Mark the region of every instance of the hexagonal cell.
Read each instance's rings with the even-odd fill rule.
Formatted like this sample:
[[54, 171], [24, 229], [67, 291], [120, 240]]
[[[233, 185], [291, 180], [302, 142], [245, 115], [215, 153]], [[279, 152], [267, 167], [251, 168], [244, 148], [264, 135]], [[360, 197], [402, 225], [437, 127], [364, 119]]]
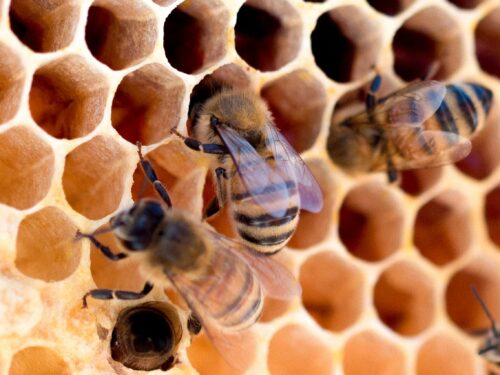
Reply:
[[25, 80], [25, 72], [21, 61], [11, 49], [0, 43], [0, 56], [2, 56], [2, 64], [0, 64], [0, 124], [6, 122], [12, 118], [17, 112], [21, 103], [21, 97]]
[[446, 308], [448, 315], [455, 324], [461, 329], [467, 333], [490, 328], [490, 323], [480, 305], [473, 295], [470, 288], [472, 285], [476, 288], [491, 312], [493, 316], [500, 317], [500, 299], [497, 298], [500, 293], [500, 275], [498, 272], [498, 264], [492, 260], [484, 257], [474, 259], [454, 274], [449, 281], [446, 290]]
[[122, 146], [112, 139], [104, 136], [98, 136], [77, 147], [66, 156], [65, 165], [62, 181], [66, 199], [73, 209], [90, 219], [96, 220], [108, 215], [116, 210], [122, 198], [124, 191], [125, 178], [130, 171], [128, 167], [129, 163], [126, 153]]
[[123, 69], [139, 63], [153, 52], [158, 37], [157, 20], [153, 11], [147, 6], [141, 2], [129, 0], [95, 0], [89, 10], [85, 32], [86, 43], [93, 56], [104, 64], [115, 70]]
[[374, 290], [374, 303], [378, 316], [389, 328], [402, 335], [415, 335], [420, 333], [431, 325], [434, 318], [435, 304], [433, 284], [432, 278], [417, 268], [414, 264], [404, 261], [399, 261], [383, 271], [376, 283]]
[[72, 41], [75, 35], [80, 15], [80, 4], [75, 0], [61, 0], [48, 2], [43, 0], [12, 0], [10, 6], [10, 23], [12, 30], [21, 41], [24, 44], [36, 52], [52, 52], [67, 47]]
[[482, 70], [497, 77], [500, 77], [500, 52], [497, 47], [500, 42], [500, 8], [496, 8], [489, 12], [487, 14], [477, 25], [475, 32], [476, 57]]
[[73, 241], [77, 228], [73, 223], [62, 211], [55, 207], [46, 207], [41, 210], [27, 216], [20, 222], [16, 242], [16, 255], [15, 264], [18, 270], [29, 277], [41, 279], [45, 281], [56, 281], [64, 279], [73, 273], [79, 264], [81, 243]]
[[118, 87], [113, 100], [111, 117], [113, 126], [123, 138], [134, 144], [138, 141], [146, 145], [158, 142], [170, 135], [170, 130], [177, 126], [180, 119], [185, 91], [184, 82], [178, 77], [159, 64], [149, 64], [125, 76]]
[[401, 179], [400, 182], [400, 186], [402, 190], [411, 195], [416, 196], [421, 194], [425, 192], [434, 186], [440, 179], [442, 175], [442, 167], [435, 167], [437, 168], [432, 168], [409, 170], [401, 171], [400, 174]]
[[300, 211], [299, 221], [295, 232], [287, 246], [296, 249], [306, 249], [323, 241], [331, 231], [332, 227], [332, 222], [334, 215], [334, 211], [336, 203], [337, 188], [335, 179], [333, 177], [328, 165], [321, 159], [310, 159], [306, 163], [320, 186], [324, 201], [322, 210], [317, 213], [313, 213], [305, 211]]
[[487, 194], [485, 198], [484, 209], [485, 213], [486, 223], [489, 235], [492, 241], [500, 248], [500, 185]]
[[325, 13], [320, 16], [311, 35], [311, 47], [317, 66], [330, 78], [338, 82], [346, 82], [359, 79], [371, 71], [382, 48], [380, 27], [367, 15], [356, 6], [341, 6]]
[[431, 71], [433, 66], [437, 66], [437, 70], [431, 78], [439, 80], [444, 80], [453, 74], [463, 63], [464, 50], [459, 27], [454, 19], [447, 14], [443, 9], [435, 7], [429, 7], [415, 14], [402, 25], [394, 36], [392, 47], [395, 58], [394, 65], [395, 72], [404, 80], [409, 81], [423, 77]]
[[444, 333], [440, 333], [433, 336], [425, 341], [419, 349], [417, 354], [416, 375], [433, 375], [437, 374], [458, 375], [472, 375], [477, 373], [474, 370], [474, 354], [465, 346], [461, 344], [458, 338], [454, 338]]
[[32, 346], [23, 349], [14, 354], [12, 358], [9, 373], [9, 375], [55, 374], [66, 375], [70, 375], [71, 373], [69, 366], [61, 356], [53, 350], [46, 347], [38, 346]]
[[460, 8], [467, 9], [473, 9], [483, 2], [485, 1], [483, 0], [447, 0], [451, 3], [455, 5]]
[[300, 49], [302, 34], [302, 21], [296, 9], [286, 0], [247, 0], [239, 10], [235, 27], [236, 41], [236, 49], [238, 53], [250, 66], [262, 71], [270, 71], [277, 70], [293, 60], [297, 55]]
[[303, 291], [302, 299], [305, 308], [321, 327], [336, 332], [342, 331], [356, 322], [363, 310], [363, 301], [365, 292], [363, 286], [364, 278], [362, 272], [353, 265], [340, 258], [332, 252], [321, 252], [307, 259], [301, 268], [299, 280]]
[[51, 186], [55, 160], [52, 148], [36, 136], [32, 131], [27, 128], [18, 126], [0, 134], [0, 185], [0, 202], [19, 209], [26, 209], [33, 206], [45, 197]]
[[420, 208], [415, 219], [414, 235], [413, 239], [416, 246], [422, 255], [438, 266], [443, 266], [458, 258], [466, 252], [471, 244], [472, 240], [472, 229], [473, 225], [471, 221], [469, 205], [465, 196], [457, 191], [445, 191], [435, 197]]
[[273, 115], [276, 124], [287, 139], [297, 152], [302, 152], [312, 147], [318, 136], [321, 129], [322, 118], [326, 103], [326, 92], [321, 83], [305, 70], [300, 69], [279, 78], [271, 82], [264, 86], [261, 92], [262, 97], [266, 100]]
[[329, 347], [327, 343], [323, 342], [320, 337], [312, 333], [310, 329], [298, 324], [291, 324], [282, 328], [274, 334], [270, 342], [267, 362], [269, 370], [272, 375], [300, 375], [304, 374], [331, 375], [334, 369], [334, 365], [333, 348]]
[[364, 331], [354, 335], [348, 339], [344, 347], [343, 367], [345, 375], [357, 375], [361, 374], [380, 375], [400, 375], [406, 373], [405, 354], [398, 345], [381, 336], [377, 333], [370, 331]]
[[413, 4], [415, 0], [388, 0], [390, 1], [384, 0], [368, 0], [368, 2], [372, 7], [378, 11], [387, 15], [394, 16], [406, 10], [409, 6]]
[[207, 1], [191, 1], [182, 3], [170, 13], [164, 24], [164, 39], [163, 43], [167, 59], [173, 67], [185, 73], [192, 74], [202, 71], [223, 58], [226, 53], [229, 30], [229, 13], [222, 0], [209, 0]]
[[365, 183], [356, 187], [349, 192], [345, 198], [340, 209], [339, 218], [339, 236], [342, 242], [353, 255], [367, 261], [377, 261], [387, 258], [399, 248], [402, 242], [404, 213], [393, 193], [391, 193], [385, 185], [378, 183]]
[[57, 138], [63, 138], [74, 139], [88, 134], [100, 123], [103, 117], [108, 91], [108, 86], [105, 77], [87, 63], [83, 57], [76, 55], [71, 55], [49, 63], [37, 70], [33, 78], [29, 99], [30, 111], [37, 124], [49, 134]]

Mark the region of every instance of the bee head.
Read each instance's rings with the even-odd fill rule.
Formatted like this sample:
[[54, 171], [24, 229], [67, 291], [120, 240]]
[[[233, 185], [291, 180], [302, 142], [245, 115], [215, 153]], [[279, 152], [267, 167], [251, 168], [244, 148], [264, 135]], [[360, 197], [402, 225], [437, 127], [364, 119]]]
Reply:
[[165, 211], [159, 202], [151, 200], [141, 200], [128, 209], [121, 212], [111, 219], [110, 223], [116, 236], [128, 250], [144, 250], [149, 246], [157, 228], [162, 221], [165, 215]]

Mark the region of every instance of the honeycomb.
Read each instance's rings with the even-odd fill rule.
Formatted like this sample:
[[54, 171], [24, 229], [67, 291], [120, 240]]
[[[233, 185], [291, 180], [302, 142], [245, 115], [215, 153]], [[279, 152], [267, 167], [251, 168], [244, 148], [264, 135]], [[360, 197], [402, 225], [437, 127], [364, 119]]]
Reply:
[[[154, 196], [150, 187], [144, 186], [135, 146], [138, 140], [172, 195], [174, 204], [199, 216], [213, 194], [204, 156], [188, 150], [168, 132], [176, 126], [185, 135], [190, 94], [204, 78], [219, 77], [238, 87], [253, 87], [267, 101], [279, 128], [308, 163], [324, 194], [325, 206], [319, 214], [302, 213], [296, 234], [277, 258], [293, 271], [303, 288], [302, 299], [287, 302], [267, 299], [262, 317], [256, 326], [259, 339], [256, 358], [248, 374], [422, 375], [482, 375], [493, 369], [476, 354], [481, 338], [470, 334], [489, 325], [468, 287], [473, 284], [500, 320], [500, 107], [495, 103], [486, 124], [473, 140], [473, 150], [467, 158], [454, 165], [403, 173], [400, 184], [388, 185], [382, 173], [351, 178], [330, 162], [325, 147], [332, 117], [349, 110], [358, 102], [373, 76], [373, 65], [384, 75], [383, 94], [423, 75], [437, 62], [436, 79], [450, 82], [473, 81], [486, 85], [500, 98], [500, 0], [185, 0], [0, 0], [0, 375], [49, 374], [141, 374], [111, 359], [110, 334], [121, 311], [143, 301], [173, 302], [184, 328], [188, 317], [181, 299], [172, 290], [157, 288], [141, 301], [89, 301], [89, 308], [83, 310], [81, 297], [92, 287], [140, 290], [145, 280], [134, 261], [110, 262], [86, 241], [73, 241], [76, 228], [89, 232], [103, 226], [114, 213], [128, 206], [140, 196]], [[167, 374], [234, 374], [202, 333], [192, 340], [186, 333], [177, 346], [179, 361]], [[219, 231], [231, 235], [224, 212], [209, 221]], [[110, 233], [98, 237], [118, 250]]]

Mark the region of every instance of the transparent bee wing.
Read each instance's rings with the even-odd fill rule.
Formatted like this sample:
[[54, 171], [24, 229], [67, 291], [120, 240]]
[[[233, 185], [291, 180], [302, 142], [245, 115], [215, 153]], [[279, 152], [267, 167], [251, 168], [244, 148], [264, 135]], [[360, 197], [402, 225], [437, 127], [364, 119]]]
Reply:
[[300, 198], [300, 208], [315, 213], [320, 211], [323, 205], [323, 196], [319, 186], [316, 180], [305, 163], [300, 156], [281, 134], [278, 129], [268, 124], [266, 141], [268, 146], [273, 152], [276, 164], [276, 169], [280, 170], [286, 176], [293, 177], [298, 187]]
[[258, 205], [265, 209], [268, 214], [274, 217], [283, 217], [286, 213], [286, 204], [281, 208], [277, 209], [275, 202], [288, 199], [290, 196], [288, 189], [289, 185], [286, 180], [287, 176], [281, 175], [271, 168], [256, 151], [250, 143], [234, 130], [224, 125], [220, 125], [216, 128], [221, 138], [228, 149], [240, 176], [248, 192]]

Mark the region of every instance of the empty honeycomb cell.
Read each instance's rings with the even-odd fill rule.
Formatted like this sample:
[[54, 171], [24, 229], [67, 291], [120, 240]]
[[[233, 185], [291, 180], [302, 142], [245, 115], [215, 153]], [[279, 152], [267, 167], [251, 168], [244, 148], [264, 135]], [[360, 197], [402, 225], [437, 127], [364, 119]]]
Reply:
[[416, 216], [414, 230], [414, 243], [422, 255], [438, 266], [443, 266], [458, 258], [466, 252], [471, 244], [472, 238], [472, 225], [469, 207], [467, 200], [460, 192], [450, 190], [442, 192], [431, 200], [421, 207]]
[[302, 21], [297, 11], [285, 0], [247, 0], [239, 10], [235, 27], [236, 41], [236, 49], [239, 55], [251, 66], [262, 71], [270, 71], [277, 70], [293, 60], [297, 55], [301, 46], [302, 32]]
[[387, 15], [393, 16], [399, 14], [413, 4], [415, 0], [388, 0], [390, 1], [384, 0], [368, 0], [368, 2], [372, 7], [378, 11]]
[[158, 142], [170, 135], [170, 130], [178, 124], [181, 114], [181, 107], [185, 93], [185, 87], [183, 81], [165, 68], [159, 64], [149, 64], [125, 76], [118, 87], [113, 100], [112, 109], [112, 123], [120, 135], [134, 144], [138, 141], [146, 145]]
[[80, 259], [81, 243], [74, 241], [74, 236], [77, 229], [68, 216], [56, 207], [48, 207], [27, 216], [20, 222], [16, 243], [16, 258], [15, 263], [18, 270], [30, 277], [41, 279], [45, 281], [56, 281], [64, 279], [73, 273], [77, 267]]
[[67, 47], [73, 39], [77, 28], [80, 15], [80, 4], [75, 0], [58, 0], [54, 1], [38, 0], [12, 0], [10, 6], [10, 23], [12, 30], [21, 41], [24, 44], [36, 52], [52, 52]]
[[54, 170], [54, 154], [51, 147], [39, 138], [30, 130], [24, 127], [18, 126], [0, 134], [0, 203], [6, 204], [19, 209], [26, 209], [34, 205], [44, 198], [48, 192], [52, 183], [52, 178]]
[[37, 124], [49, 134], [57, 138], [74, 139], [90, 133], [102, 120], [106, 103], [108, 88], [106, 78], [87, 63], [83, 57], [76, 55], [71, 55], [51, 62], [38, 69], [34, 75], [29, 97], [29, 104], [31, 113]]
[[281, 77], [276, 80], [269, 83], [262, 89], [261, 94], [268, 104], [278, 127], [297, 152], [302, 152], [312, 147], [321, 129], [321, 123], [326, 104], [326, 92], [321, 83], [305, 70], [300, 69]]
[[444, 333], [440, 333], [433, 336], [425, 341], [418, 350], [416, 368], [416, 375], [433, 375], [437, 374], [456, 375], [471, 375], [475, 374], [474, 367], [474, 354], [458, 340]]
[[300, 375], [305, 374], [326, 375], [330, 375], [334, 373], [334, 363], [333, 350], [315, 334], [314, 335], [309, 328], [296, 324], [290, 324], [280, 329], [272, 338], [269, 344], [268, 363], [268, 368], [271, 375]]
[[194, 337], [190, 346], [188, 347], [187, 352], [190, 362], [192, 365], [200, 375], [210, 375], [214, 374], [221, 375], [231, 375], [242, 374], [242, 372], [237, 371], [227, 363], [215, 349], [205, 334], [202, 331], [202, 333]]
[[376, 62], [381, 49], [381, 30], [368, 15], [355, 6], [342, 6], [329, 11], [321, 15], [318, 20], [316, 26], [311, 35], [311, 42], [312, 52], [317, 65], [328, 77], [338, 82], [346, 82], [359, 79], [371, 71]]
[[71, 373], [70, 368], [64, 359], [55, 351], [46, 347], [38, 346], [32, 346], [23, 349], [14, 354], [12, 358], [9, 373], [9, 375], [51, 375], [55, 374], [62, 375], [70, 375]]
[[373, 331], [363, 331], [352, 336], [348, 339], [344, 347], [343, 365], [344, 375], [358, 375], [362, 374], [379, 375], [400, 375], [405, 374], [405, 355], [401, 347], [392, 342]]
[[286, 314], [289, 309], [291, 305], [290, 301], [274, 299], [266, 297], [264, 303], [262, 313], [259, 319], [259, 322], [270, 322]]
[[365, 291], [363, 287], [364, 279], [362, 272], [355, 266], [339, 257], [333, 252], [321, 252], [307, 259], [301, 268], [299, 280], [301, 284], [303, 292], [302, 298], [304, 307], [320, 326], [334, 332], [340, 332], [355, 323], [363, 311], [363, 303]]
[[66, 157], [62, 183], [67, 201], [75, 210], [90, 219], [100, 219], [116, 210], [122, 198], [124, 191], [125, 176], [129, 173], [129, 167], [124, 148], [116, 141], [108, 137], [98, 136], [72, 150]]
[[492, 241], [500, 248], [500, 185], [487, 194], [485, 198], [485, 203], [484, 209], [485, 213], [486, 223], [489, 235]]
[[434, 186], [440, 179], [442, 175], [442, 168], [438, 167], [436, 168], [432, 168], [409, 170], [402, 171], [400, 174], [401, 179], [400, 182], [400, 186], [402, 190], [411, 195], [416, 196], [421, 194], [425, 192]]
[[295, 233], [288, 244], [291, 248], [298, 249], [306, 249], [319, 243], [324, 240], [331, 232], [336, 201], [335, 199], [337, 191], [336, 182], [332, 175], [328, 166], [323, 160], [319, 159], [311, 159], [306, 162], [308, 166], [319, 185], [323, 196], [323, 207], [320, 212], [314, 213], [303, 211], [300, 212], [299, 221]]
[[423, 77], [432, 71], [433, 65], [438, 68], [431, 78], [436, 79], [445, 79], [452, 75], [462, 64], [464, 51], [463, 50], [462, 36], [456, 20], [451, 18], [444, 10], [434, 7], [429, 7], [415, 14], [404, 23], [395, 34], [392, 45], [394, 56], [394, 70], [402, 79], [409, 81]]
[[350, 252], [357, 257], [369, 261], [378, 261], [386, 258], [395, 252], [400, 246], [402, 242], [403, 223], [404, 215], [395, 197], [385, 185], [378, 183], [366, 183], [357, 186], [348, 193], [343, 202], [339, 214], [339, 235], [341, 240]]
[[496, 8], [488, 13], [477, 25], [475, 32], [475, 43], [476, 57], [481, 68], [486, 72], [497, 77], [500, 77], [500, 52], [497, 47], [500, 42], [500, 8]]
[[465, 9], [473, 9], [483, 2], [485, 0], [447, 0], [451, 3], [457, 6], [458, 7]]
[[374, 290], [374, 303], [378, 316], [389, 328], [402, 335], [415, 335], [420, 333], [433, 323], [435, 307], [433, 279], [417, 268], [414, 264], [404, 261], [399, 261], [384, 270], [377, 280]]
[[14, 51], [0, 43], [0, 56], [2, 56], [2, 62], [0, 65], [0, 124], [8, 121], [15, 115], [18, 110], [21, 103], [21, 97], [25, 80], [25, 71], [20, 59], [16, 55]]
[[185, 73], [191, 74], [200, 72], [223, 58], [226, 53], [228, 39], [230, 34], [229, 29], [229, 13], [223, 2], [219, 0], [210, 0], [208, 1], [187, 1], [180, 4], [167, 18], [164, 25], [164, 47], [167, 59], [173, 67]]
[[88, 47], [94, 57], [114, 70], [118, 70], [126, 68], [141, 62], [153, 52], [158, 37], [157, 20], [155, 15], [151, 8], [139, 1], [127, 0], [96, 0], [90, 8], [88, 14], [85, 32], [85, 39]]
[[448, 283], [446, 290], [446, 308], [448, 315], [455, 324], [467, 333], [490, 328], [490, 323], [480, 305], [474, 297], [471, 291], [471, 286], [475, 287], [493, 315], [497, 317], [500, 316], [500, 300], [497, 295], [500, 295], [500, 275], [498, 272], [498, 264], [484, 256], [473, 260], [453, 274]]

